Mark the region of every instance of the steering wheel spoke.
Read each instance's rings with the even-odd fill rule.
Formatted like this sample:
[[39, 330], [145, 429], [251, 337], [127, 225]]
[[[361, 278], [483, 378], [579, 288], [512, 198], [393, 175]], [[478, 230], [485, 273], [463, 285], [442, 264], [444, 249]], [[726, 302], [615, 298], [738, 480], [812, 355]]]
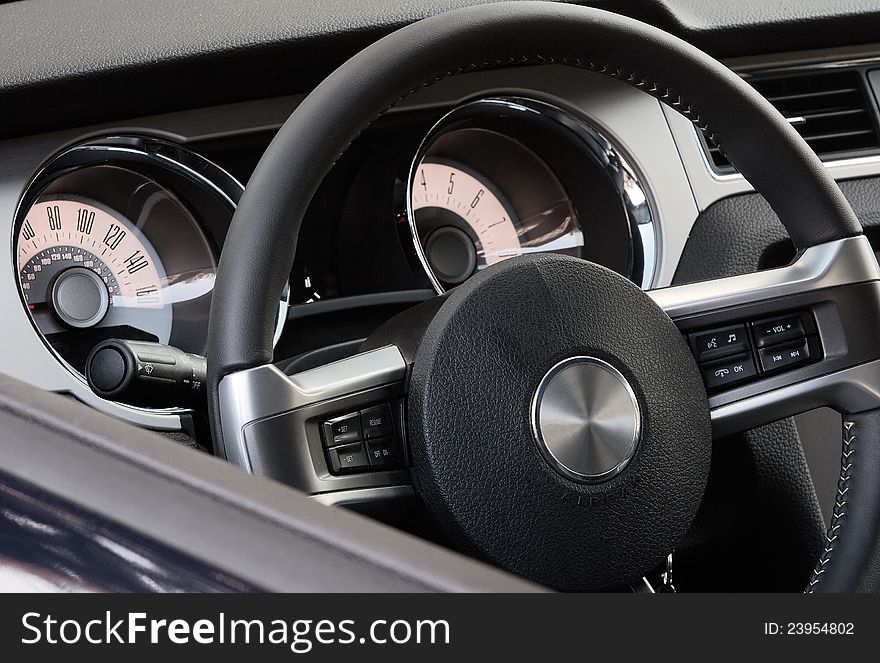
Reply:
[[651, 291], [650, 295], [673, 319], [689, 340], [707, 383], [714, 436], [719, 437], [741, 431], [825, 405], [843, 412], [857, 412], [880, 408], [880, 351], [875, 331], [880, 325], [880, 269], [868, 240], [861, 236], [824, 243], [807, 249], [790, 266], [730, 278]]
[[219, 385], [219, 396], [223, 414], [222, 423], [228, 459], [247, 471], [268, 476], [316, 496], [322, 503], [351, 505], [358, 503], [396, 499], [411, 492], [403, 413], [407, 365], [397, 347], [390, 345], [290, 376], [271, 364], [231, 373]]

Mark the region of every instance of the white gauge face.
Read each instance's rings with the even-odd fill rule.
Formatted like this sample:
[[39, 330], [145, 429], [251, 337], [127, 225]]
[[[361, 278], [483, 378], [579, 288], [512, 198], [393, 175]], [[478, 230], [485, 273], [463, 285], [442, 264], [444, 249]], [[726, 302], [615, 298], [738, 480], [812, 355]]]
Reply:
[[131, 222], [116, 213], [76, 200], [54, 198], [42, 200], [32, 206], [20, 227], [15, 248], [21, 288], [26, 304], [38, 327], [45, 336], [71, 330], [79, 332], [95, 328], [131, 328], [140, 330], [162, 343], [167, 343], [171, 332], [171, 307], [165, 303], [165, 272], [153, 248]]
[[[521, 254], [522, 249], [516, 227], [516, 221], [507, 207], [486, 182], [456, 166], [440, 163], [422, 162], [417, 171], [412, 186], [412, 209], [418, 223], [423, 212], [428, 210], [445, 211], [447, 218], [453, 221], [448, 227], [470, 229], [476, 240], [474, 244], [478, 269]], [[431, 242], [431, 235], [427, 236], [424, 248], [428, 260], [437, 272], [439, 261], [441, 269], [457, 243], [451, 232], [448, 236], [434, 242], [438, 247], [434, 257], [428, 246]], [[442, 224], [431, 233], [444, 232]], [[450, 282], [459, 282], [471, 274], [467, 273], [462, 279], [454, 278]]]

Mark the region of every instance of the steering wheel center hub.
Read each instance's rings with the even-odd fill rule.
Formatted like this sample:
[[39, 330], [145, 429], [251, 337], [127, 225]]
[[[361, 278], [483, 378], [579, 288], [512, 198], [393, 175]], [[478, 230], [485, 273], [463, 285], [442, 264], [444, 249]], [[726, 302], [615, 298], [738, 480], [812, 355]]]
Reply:
[[551, 368], [541, 381], [532, 402], [532, 421], [535, 440], [546, 461], [562, 475], [575, 481], [596, 482], [611, 478], [623, 470], [634, 456], [641, 432], [641, 415], [636, 397], [632, 387], [622, 373], [607, 362], [593, 357], [577, 356], [562, 361]]
[[708, 475], [711, 436], [706, 394], [696, 364], [680, 332], [654, 301], [627, 279], [596, 264], [553, 254], [521, 256], [487, 268], [452, 291], [428, 327], [414, 359], [409, 398], [409, 438], [418, 489], [430, 509], [463, 548], [542, 584], [569, 589], [596, 590], [642, 575], [665, 558], [689, 526], [700, 502]]

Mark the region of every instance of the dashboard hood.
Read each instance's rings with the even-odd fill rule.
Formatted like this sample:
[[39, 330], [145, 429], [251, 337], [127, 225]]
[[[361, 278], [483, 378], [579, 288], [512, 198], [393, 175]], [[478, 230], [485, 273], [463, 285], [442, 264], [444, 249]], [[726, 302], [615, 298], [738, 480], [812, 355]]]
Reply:
[[[0, 5], [0, 22], [8, 36], [0, 46], [0, 93], [5, 103], [0, 138], [24, 135], [35, 130], [56, 129], [176, 109], [308, 91], [338, 65], [367, 44], [405, 24], [439, 12], [489, 0], [341, 0], [331, 3], [316, 3], [311, 0], [254, 0], [245, 4], [234, 0], [154, 0], [145, 4], [114, 0], [29, 0]], [[588, 0], [579, 2], [640, 19], [668, 31], [721, 58], [778, 51], [871, 43], [880, 29], [880, 6], [870, 0], [829, 0], [765, 2], [754, 0]]]

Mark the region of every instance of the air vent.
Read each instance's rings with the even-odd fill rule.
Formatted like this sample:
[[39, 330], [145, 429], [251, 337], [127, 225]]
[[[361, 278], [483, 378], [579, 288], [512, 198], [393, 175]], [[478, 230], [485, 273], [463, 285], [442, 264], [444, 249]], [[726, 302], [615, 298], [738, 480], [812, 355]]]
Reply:
[[[869, 99], [862, 72], [854, 70], [813, 72], [794, 75], [752, 78], [748, 82], [777, 108], [823, 160], [832, 160], [880, 152], [880, 148], [873, 107]], [[734, 168], [715, 145], [704, 145], [717, 172], [734, 172]]]

